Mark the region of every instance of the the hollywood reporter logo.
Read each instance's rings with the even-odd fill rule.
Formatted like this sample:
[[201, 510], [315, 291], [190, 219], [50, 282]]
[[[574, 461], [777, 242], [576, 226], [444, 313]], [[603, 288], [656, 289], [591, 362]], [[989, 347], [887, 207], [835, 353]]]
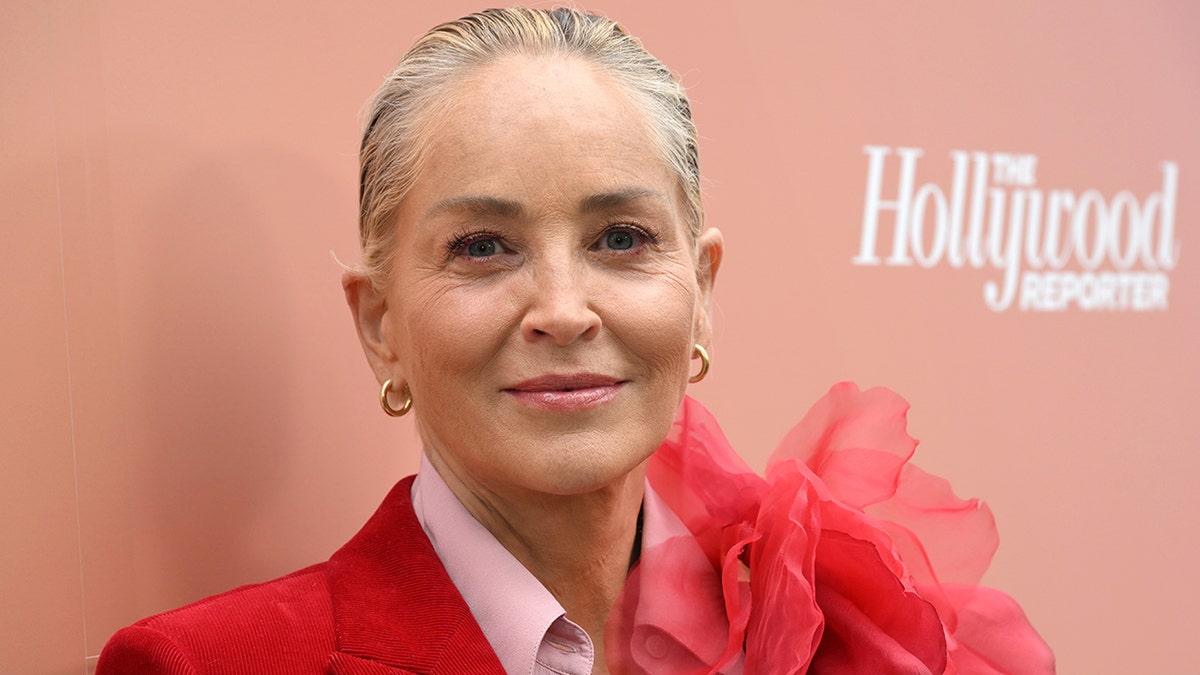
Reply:
[[[932, 182], [917, 185], [917, 164], [924, 151], [918, 148], [895, 148], [883, 146], [864, 146], [869, 160], [859, 254], [852, 259], [855, 265], [919, 266], [927, 269], [945, 263], [953, 267], [992, 268], [1002, 271], [1001, 279], [984, 283], [984, 301], [992, 311], [1003, 312], [1014, 305], [1024, 311], [1059, 311], [1074, 307], [1084, 310], [1167, 310], [1170, 272], [1178, 262], [1180, 245], [1174, 233], [1178, 167], [1174, 162], [1161, 162], [1161, 189], [1140, 200], [1128, 190], [1107, 197], [1094, 189], [1077, 194], [1069, 189], [1036, 189], [1036, 155], [951, 150], [953, 174], [949, 191]], [[891, 253], [881, 260], [878, 245], [882, 214], [891, 213]], [[899, 163], [897, 185], [885, 190], [884, 171], [887, 162]]]

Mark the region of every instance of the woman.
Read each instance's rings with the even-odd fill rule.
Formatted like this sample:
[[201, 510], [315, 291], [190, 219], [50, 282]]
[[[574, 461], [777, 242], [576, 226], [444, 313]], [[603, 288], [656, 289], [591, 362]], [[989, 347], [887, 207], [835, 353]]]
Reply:
[[[381, 385], [380, 404], [390, 416], [413, 415], [425, 448], [420, 474], [399, 483], [361, 532], [327, 562], [268, 583], [242, 588], [141, 622], [115, 635], [100, 658], [98, 673], [384, 673], [829, 672], [954, 672], [955, 627], [942, 618], [965, 606], [952, 592], [904, 565], [885, 519], [871, 520], [862, 510], [891, 503], [906, 449], [884, 448], [895, 472], [891, 494], [855, 500], [834, 493], [796, 456], [827, 467], [840, 449], [803, 440], [818, 419], [803, 427], [765, 481], [738, 461], [702, 408], [684, 398], [685, 387], [707, 373], [711, 291], [722, 256], [722, 235], [702, 226], [696, 136], [685, 95], [668, 70], [614, 23], [569, 9], [485, 11], [436, 28], [417, 42], [376, 94], [362, 143], [360, 223], [364, 262], [342, 280], [366, 356]], [[873, 429], [854, 417], [897, 405], [887, 394], [842, 389], [824, 403], [834, 417], [857, 429]], [[1032, 630], [1020, 634], [1024, 664], [1053, 667]], [[853, 470], [831, 485], [854, 484]]]

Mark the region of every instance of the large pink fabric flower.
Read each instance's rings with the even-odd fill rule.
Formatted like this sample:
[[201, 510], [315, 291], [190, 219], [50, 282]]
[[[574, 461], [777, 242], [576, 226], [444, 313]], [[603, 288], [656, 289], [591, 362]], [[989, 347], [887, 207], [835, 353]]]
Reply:
[[686, 398], [669, 436], [649, 462], [648, 481], [685, 527], [681, 535], [645, 548], [610, 619], [605, 648], [613, 671], [625, 673], [744, 673], [748, 675], [802, 673], [1054, 673], [1053, 655], [1009, 596], [977, 585], [998, 543], [993, 516], [980, 502], [955, 498], [947, 483], [908, 464], [917, 443], [906, 433], [907, 402], [885, 388], [860, 392], [853, 384], [839, 384], [823, 397], [785, 438], [769, 462], [766, 480], [756, 474], [735, 454], [710, 414], [695, 401]]

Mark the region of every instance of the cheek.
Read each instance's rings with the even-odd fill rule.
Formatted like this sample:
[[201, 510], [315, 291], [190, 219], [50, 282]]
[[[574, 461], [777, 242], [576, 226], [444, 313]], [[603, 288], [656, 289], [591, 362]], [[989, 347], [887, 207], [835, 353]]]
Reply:
[[698, 289], [689, 268], [680, 268], [662, 272], [654, 277], [655, 283], [633, 284], [626, 292], [616, 296], [609, 323], [615, 335], [632, 353], [647, 363], [649, 367], [670, 379], [683, 378], [688, 368], [696, 320]]
[[408, 292], [396, 297], [402, 308], [395, 316], [395, 327], [401, 363], [412, 387], [434, 393], [440, 388], [439, 383], [458, 375], [475, 376], [493, 356], [511, 331], [513, 310], [511, 296], [500, 289], [466, 289], [444, 281], [424, 283], [418, 280], [408, 286]]

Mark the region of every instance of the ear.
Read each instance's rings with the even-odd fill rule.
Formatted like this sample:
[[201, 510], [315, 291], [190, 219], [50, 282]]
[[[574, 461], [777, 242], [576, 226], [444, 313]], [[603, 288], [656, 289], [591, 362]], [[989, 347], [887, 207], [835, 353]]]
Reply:
[[387, 298], [384, 294], [376, 290], [365, 274], [353, 271], [346, 271], [342, 278], [342, 283], [348, 305], [354, 319], [358, 335], [368, 361], [379, 382], [398, 377], [397, 355], [384, 338], [383, 322], [388, 310]]
[[709, 228], [702, 233], [697, 241], [698, 257], [698, 266], [697, 275], [700, 293], [699, 301], [700, 305], [697, 315], [696, 341], [702, 344], [710, 344], [712, 337], [712, 306], [713, 288], [723, 257], [723, 236], [717, 228]]

